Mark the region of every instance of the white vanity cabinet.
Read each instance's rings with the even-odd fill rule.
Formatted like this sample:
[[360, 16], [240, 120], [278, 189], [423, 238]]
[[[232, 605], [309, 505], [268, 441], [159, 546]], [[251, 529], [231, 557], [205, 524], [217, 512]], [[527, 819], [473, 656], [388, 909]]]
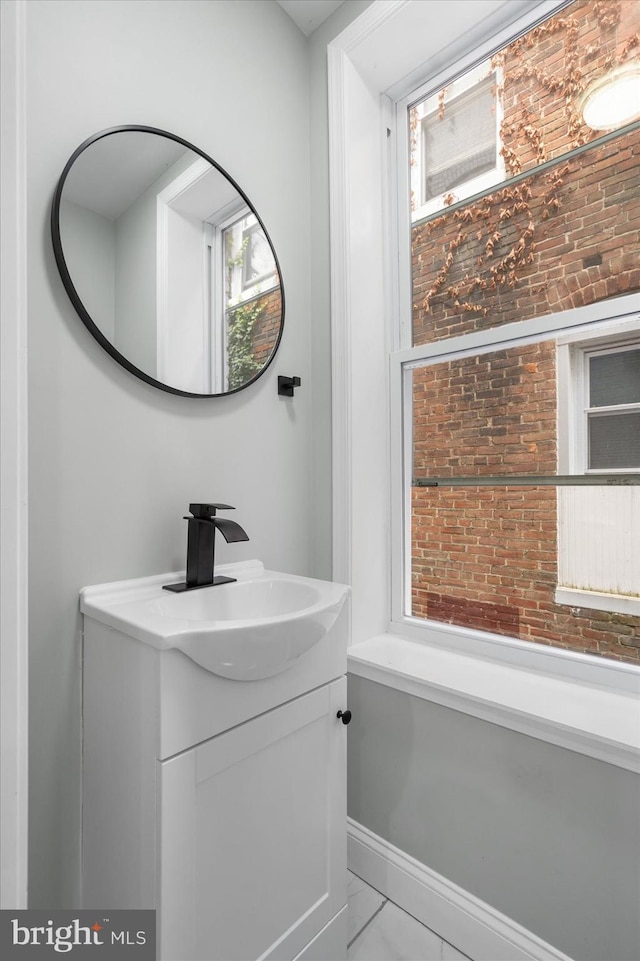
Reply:
[[343, 679], [320, 688], [158, 765], [160, 817], [159, 878], [160, 929], [163, 958], [192, 958], [228, 961], [234, 959], [295, 958], [344, 906], [346, 875], [344, 848], [345, 816], [345, 732], [335, 715], [345, 703], [347, 682]]
[[101, 611], [96, 587], [83, 592], [83, 908], [153, 908], [157, 909], [158, 961], [346, 961], [346, 728], [337, 713], [346, 709], [346, 645], [349, 612], [347, 596], [323, 637], [282, 672], [260, 680], [237, 681], [215, 675], [175, 648], [161, 649], [130, 634], [115, 617]]

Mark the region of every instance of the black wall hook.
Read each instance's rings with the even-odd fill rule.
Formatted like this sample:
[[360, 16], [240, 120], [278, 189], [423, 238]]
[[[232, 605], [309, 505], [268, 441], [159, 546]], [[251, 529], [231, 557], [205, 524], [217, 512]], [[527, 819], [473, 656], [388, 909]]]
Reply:
[[294, 389], [302, 384], [300, 377], [290, 377], [279, 375], [278, 378], [278, 394], [283, 396], [292, 397], [294, 396]]

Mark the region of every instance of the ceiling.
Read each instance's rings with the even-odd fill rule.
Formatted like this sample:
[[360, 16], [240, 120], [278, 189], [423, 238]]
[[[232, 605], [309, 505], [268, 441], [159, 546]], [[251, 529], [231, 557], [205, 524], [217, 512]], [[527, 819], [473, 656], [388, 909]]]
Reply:
[[279, 4], [308, 38], [317, 27], [321, 25], [337, 8], [341, 6], [344, 0], [276, 0]]

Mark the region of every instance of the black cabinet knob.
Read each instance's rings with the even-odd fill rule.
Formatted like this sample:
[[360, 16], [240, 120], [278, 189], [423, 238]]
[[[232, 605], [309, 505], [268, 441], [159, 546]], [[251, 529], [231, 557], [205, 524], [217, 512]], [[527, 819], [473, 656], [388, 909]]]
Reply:
[[341, 719], [342, 723], [346, 725], [350, 723], [352, 716], [352, 712], [349, 710], [343, 711], [341, 710], [337, 712], [337, 718]]

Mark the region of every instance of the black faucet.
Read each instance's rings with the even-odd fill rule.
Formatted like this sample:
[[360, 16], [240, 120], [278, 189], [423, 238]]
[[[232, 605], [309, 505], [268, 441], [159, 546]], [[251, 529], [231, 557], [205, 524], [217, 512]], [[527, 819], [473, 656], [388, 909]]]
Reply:
[[249, 541], [248, 536], [241, 526], [234, 521], [216, 516], [217, 509], [234, 509], [231, 505], [221, 504], [201, 504], [193, 503], [188, 506], [192, 516], [184, 516], [188, 523], [188, 535], [186, 581], [168, 585], [163, 585], [163, 589], [175, 592], [181, 592], [205, 587], [234, 582], [235, 578], [220, 575], [214, 576], [215, 539], [216, 529], [220, 530], [227, 542]]

